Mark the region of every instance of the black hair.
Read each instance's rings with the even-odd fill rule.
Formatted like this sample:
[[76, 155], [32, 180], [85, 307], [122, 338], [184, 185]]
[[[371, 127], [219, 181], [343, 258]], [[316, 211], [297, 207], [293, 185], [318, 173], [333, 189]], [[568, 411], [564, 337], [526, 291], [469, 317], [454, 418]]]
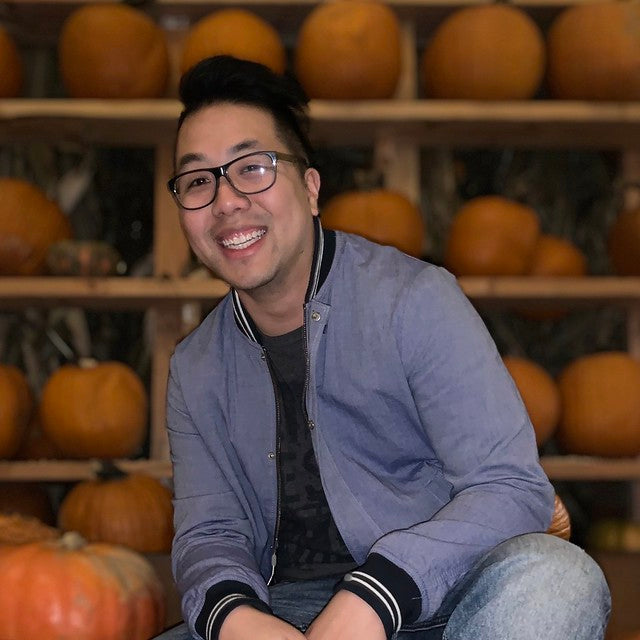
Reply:
[[300, 156], [310, 165], [313, 161], [313, 149], [309, 137], [310, 120], [308, 113], [308, 99], [301, 87], [292, 76], [278, 74], [261, 64], [225, 55], [219, 55], [202, 60], [185, 73], [180, 80], [179, 95], [184, 107], [178, 122], [178, 131], [186, 118], [201, 109], [214, 104], [227, 103], [253, 106], [272, 114], [278, 135], [294, 154]]

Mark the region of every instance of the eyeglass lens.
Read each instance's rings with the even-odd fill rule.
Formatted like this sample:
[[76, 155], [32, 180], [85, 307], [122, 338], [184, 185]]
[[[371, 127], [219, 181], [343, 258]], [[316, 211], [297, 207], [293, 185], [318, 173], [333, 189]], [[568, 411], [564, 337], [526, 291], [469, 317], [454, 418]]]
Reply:
[[188, 209], [201, 208], [208, 205], [215, 199], [218, 182], [223, 174], [235, 190], [244, 194], [253, 194], [266, 190], [272, 186], [276, 177], [276, 165], [272, 156], [266, 153], [255, 153], [237, 159], [220, 169], [217, 176], [210, 170], [197, 170], [188, 172], [178, 177], [175, 183], [175, 195], [182, 206]]

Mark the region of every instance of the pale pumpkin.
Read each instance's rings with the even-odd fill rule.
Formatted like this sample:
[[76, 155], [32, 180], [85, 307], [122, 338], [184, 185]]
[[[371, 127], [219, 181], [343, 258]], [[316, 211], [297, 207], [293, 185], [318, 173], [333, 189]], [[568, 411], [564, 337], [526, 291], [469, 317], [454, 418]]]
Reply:
[[34, 400], [27, 379], [20, 369], [11, 365], [0, 365], [0, 458], [11, 458], [15, 456], [25, 435], [34, 406]]
[[557, 432], [558, 439], [567, 453], [614, 457], [637, 456], [640, 452], [640, 363], [625, 352], [610, 351], [582, 356], [572, 361], [561, 373], [558, 379], [562, 406], [561, 417]]
[[447, 236], [444, 257], [445, 266], [458, 276], [483, 276], [506, 275], [515, 276], [524, 275], [529, 268], [540, 232], [539, 218], [533, 208], [501, 196], [480, 196], [467, 201], [455, 214]]
[[58, 526], [65, 531], [78, 531], [87, 541], [120, 544], [143, 553], [165, 553], [170, 551], [173, 534], [173, 512], [171, 491], [155, 478], [142, 474], [125, 474], [115, 469], [106, 469], [97, 479], [78, 482], [62, 500], [58, 515]]
[[554, 510], [549, 528], [547, 529], [547, 533], [562, 538], [562, 539], [569, 540], [571, 536], [571, 523], [570, 516], [562, 499], [556, 494], [554, 500]]
[[154, 569], [146, 559], [134, 551], [118, 546], [98, 543], [88, 544], [76, 533], [66, 533], [61, 539], [17, 545], [0, 546], [0, 573], [3, 583], [0, 593], [0, 639], [5, 640], [124, 640], [148, 640], [163, 630], [165, 617], [165, 595], [163, 587]]
[[324, 227], [361, 235], [366, 238], [384, 245], [391, 245], [412, 256], [418, 257], [422, 255], [425, 236], [425, 226], [419, 208], [400, 192], [384, 189], [348, 191], [332, 197], [322, 209], [321, 220]]
[[560, 418], [561, 408], [561, 402], [560, 393], [556, 381], [541, 365], [527, 358], [507, 355], [503, 357], [503, 361], [514, 381], [529, 415], [535, 432], [536, 441], [539, 447], [550, 439], [557, 427]]
[[229, 55], [241, 59], [263, 64], [275, 72], [281, 74], [285, 71], [286, 63], [285, 47], [279, 34], [274, 27], [255, 13], [242, 9], [231, 8], [218, 10], [202, 18], [189, 30], [183, 43], [180, 67], [182, 74], [204, 58], [217, 55]]
[[68, 364], [57, 369], [46, 382], [42, 391], [39, 410], [43, 431], [63, 455], [72, 458], [113, 458], [130, 456], [138, 451], [146, 434], [148, 399], [146, 389], [136, 372], [124, 363], [112, 361], [100, 363], [89, 362], [78, 365]]
[[49, 199], [39, 187], [27, 181], [16, 178], [0, 178], [0, 275], [36, 275], [43, 272], [48, 249], [55, 242], [69, 238], [73, 235], [69, 220], [56, 203]]
[[612, 267], [617, 274], [625, 276], [640, 276], [640, 207], [624, 211], [616, 218], [609, 231], [607, 248]]
[[357, 99], [385, 99], [393, 96], [399, 79], [401, 67], [401, 42], [399, 21], [391, 8], [375, 0], [339, 0], [335, 2], [317, 4], [303, 21], [294, 49], [294, 72], [310, 98], [346, 100]]
[[443, 99], [511, 100], [532, 98], [536, 94], [544, 76], [545, 64], [545, 42], [542, 33], [534, 21], [522, 9], [504, 4], [489, 4], [456, 10], [439, 24], [424, 50], [421, 62], [422, 80], [427, 97]]
[[547, 77], [549, 89], [553, 97], [563, 99], [633, 101], [640, 99], [640, 4], [636, 2], [613, 1], [576, 4], [562, 11], [549, 28], [547, 38], [548, 64]]
[[0, 98], [14, 98], [19, 96], [22, 90], [24, 73], [22, 58], [14, 40], [4, 28], [0, 24]]
[[77, 98], [130, 99], [139, 98], [157, 98], [164, 94], [168, 82], [169, 66], [169, 57], [166, 37], [162, 29], [142, 11], [124, 3], [87, 4], [73, 11], [63, 25], [58, 42], [58, 59], [61, 78], [69, 96]]
[[0, 513], [7, 514], [18, 514], [33, 517], [47, 524], [54, 524], [55, 518], [51, 498], [45, 487], [40, 484], [31, 482], [1, 482], [0, 487]]

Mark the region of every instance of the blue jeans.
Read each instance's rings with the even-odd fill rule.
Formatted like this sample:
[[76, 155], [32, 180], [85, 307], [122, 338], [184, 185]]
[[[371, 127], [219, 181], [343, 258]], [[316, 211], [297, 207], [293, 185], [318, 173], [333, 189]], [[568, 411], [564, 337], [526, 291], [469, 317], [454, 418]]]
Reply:
[[[434, 617], [427, 621], [405, 628], [396, 636], [398, 640], [603, 640], [611, 608], [610, 592], [602, 572], [593, 559], [577, 546], [548, 534], [529, 534], [510, 539], [494, 548], [473, 567], [450, 592]], [[323, 579], [312, 581], [280, 584], [270, 587], [271, 605], [274, 614], [288, 621], [303, 631], [330, 599], [336, 579]], [[192, 640], [184, 623], [159, 635], [155, 640]]]

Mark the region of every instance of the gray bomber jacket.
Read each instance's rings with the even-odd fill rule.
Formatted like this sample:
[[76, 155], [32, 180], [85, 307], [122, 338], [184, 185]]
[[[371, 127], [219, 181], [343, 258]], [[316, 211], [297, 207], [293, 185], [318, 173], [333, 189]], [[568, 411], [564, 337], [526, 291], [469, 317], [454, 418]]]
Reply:
[[[306, 408], [324, 490], [336, 524], [356, 563], [380, 556], [411, 578], [420, 594], [410, 619], [421, 621], [433, 615], [452, 586], [481, 555], [504, 540], [523, 533], [546, 530], [552, 517], [554, 491], [539, 463], [533, 429], [519, 395], [484, 324], [450, 274], [443, 269], [349, 234], [323, 232], [317, 223], [314, 263], [304, 310], [308, 365]], [[170, 364], [167, 417], [174, 480], [175, 534], [172, 559], [184, 615], [194, 637], [215, 638], [216, 617], [233, 599], [256, 598], [268, 605], [279, 506], [275, 395], [264, 353], [237, 295], [232, 291], [176, 349]], [[393, 601], [397, 628], [410, 603]]]

